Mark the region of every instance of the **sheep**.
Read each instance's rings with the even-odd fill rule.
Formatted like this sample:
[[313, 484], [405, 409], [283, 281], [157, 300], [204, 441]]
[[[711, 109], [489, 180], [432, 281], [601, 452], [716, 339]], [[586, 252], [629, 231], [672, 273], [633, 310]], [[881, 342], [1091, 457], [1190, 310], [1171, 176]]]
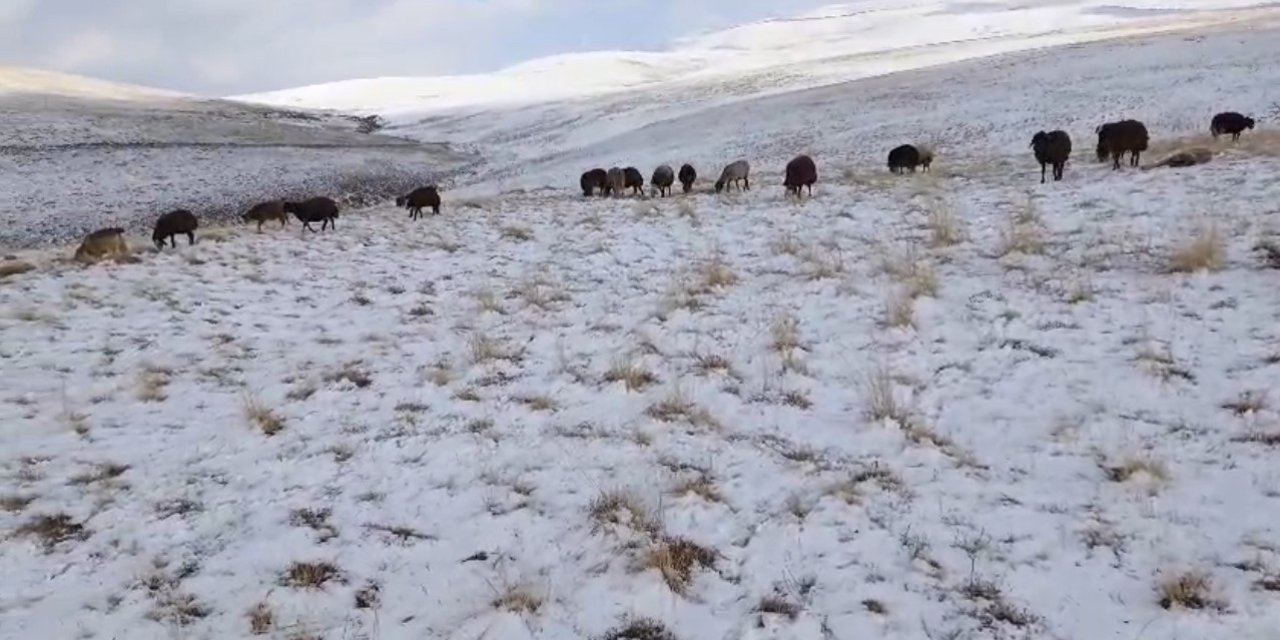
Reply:
[[332, 199], [325, 197], [315, 197], [302, 202], [283, 202], [284, 211], [294, 214], [303, 224], [303, 229], [315, 232], [314, 228], [310, 227], [310, 223], [318, 221], [322, 222], [321, 232], [331, 225], [336, 231], [336, 220], [339, 214], [337, 203]]
[[287, 214], [284, 210], [282, 201], [276, 200], [259, 203], [255, 205], [240, 217], [245, 222], [257, 221], [258, 225], [257, 230], [261, 232], [263, 224], [268, 220], [279, 220], [281, 227], [288, 225], [288, 218]]
[[112, 258], [119, 259], [129, 255], [129, 248], [124, 236], [124, 229], [117, 227], [99, 229], [90, 233], [84, 238], [74, 254], [74, 259], [79, 262], [88, 264], [103, 259]]
[[584, 197], [590, 197], [597, 189], [601, 195], [607, 195], [608, 185], [608, 172], [602, 168], [595, 168], [583, 173], [580, 179], [580, 186], [583, 192]]
[[919, 151], [915, 146], [909, 144], [905, 144], [894, 148], [889, 152], [887, 165], [890, 171], [894, 173], [902, 173], [905, 169], [909, 169], [914, 173], [917, 167], [921, 162], [921, 155]]
[[790, 161], [786, 166], [785, 171], [784, 186], [788, 195], [794, 194], [797, 198], [801, 197], [801, 187], [807, 187], [810, 195], [812, 195], [812, 185], [817, 181], [817, 172], [815, 163], [809, 155], [799, 155]]
[[1210, 161], [1213, 156], [1213, 152], [1209, 149], [1202, 147], [1194, 147], [1176, 152], [1154, 164], [1142, 168], [1142, 170], [1161, 167], [1172, 167], [1177, 168], [1193, 166], [1199, 164], [1204, 164]]
[[1223, 112], [1215, 115], [1211, 122], [1211, 134], [1215, 139], [1222, 134], [1231, 134], [1233, 143], [1238, 141], [1242, 132], [1247, 129], [1252, 130], [1255, 125], [1255, 120], [1236, 112]]
[[678, 175], [679, 180], [682, 185], [683, 193], [688, 194], [692, 189], [697, 177], [697, 172], [691, 165], [686, 163], [680, 169]]
[[175, 236], [181, 234], [187, 235], [189, 242], [189, 246], [194, 244], [194, 233], [198, 226], [197, 217], [187, 209], [177, 209], [159, 216], [155, 224], [152, 239], [158, 249], [163, 249], [166, 245], [166, 238], [175, 249], [177, 245]]
[[675, 175], [673, 169], [668, 165], [663, 164], [658, 167], [654, 170], [650, 183], [652, 187], [663, 197], [669, 194], [671, 188], [674, 183]]
[[716, 193], [721, 193], [728, 186], [738, 185], [740, 190], [749, 190], [749, 162], [743, 158], [726, 165], [722, 171], [720, 178], [716, 181], [715, 186]]
[[1149, 141], [1148, 131], [1142, 122], [1130, 119], [1102, 124], [1095, 131], [1098, 136], [1096, 152], [1099, 161], [1105, 161], [1108, 156], [1112, 157], [1114, 171], [1120, 169], [1120, 159], [1126, 152], [1131, 154], [1130, 166], [1136, 167], [1139, 165], [1141, 152], [1147, 150]]
[[631, 189], [633, 194], [638, 195], [643, 193], [644, 180], [640, 171], [635, 167], [630, 166], [623, 169], [624, 184], [623, 189]]
[[931, 164], [934, 158], [934, 153], [932, 148], [920, 145], [913, 145], [916, 147], [919, 154], [919, 159], [922, 170], [927, 172], [931, 172]]
[[1062, 180], [1065, 166], [1072, 150], [1072, 144], [1069, 134], [1062, 130], [1055, 130], [1047, 133], [1042, 130], [1034, 134], [1030, 144], [1035, 156], [1041, 167], [1041, 184], [1045, 183], [1045, 171], [1047, 165], [1052, 165], [1052, 174], [1054, 181]]
[[406, 196], [396, 197], [396, 206], [409, 209], [411, 219], [421, 218], [423, 207], [431, 207], [434, 216], [440, 214], [441, 199], [437, 188], [434, 184], [416, 189]]
[[611, 195], [617, 197], [621, 195], [624, 188], [625, 183], [623, 171], [621, 168], [615, 166], [610, 168], [607, 172], [606, 195]]

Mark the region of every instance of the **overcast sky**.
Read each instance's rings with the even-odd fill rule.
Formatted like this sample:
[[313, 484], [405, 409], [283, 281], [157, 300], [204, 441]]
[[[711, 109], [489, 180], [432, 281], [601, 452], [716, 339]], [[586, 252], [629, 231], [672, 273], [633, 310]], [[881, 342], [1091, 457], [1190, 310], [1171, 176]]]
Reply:
[[789, 15], [833, 2], [817, 0], [0, 0], [0, 62], [58, 70], [101, 78], [210, 95], [232, 95], [358, 77], [482, 72], [551, 53], [606, 49], [655, 49], [688, 34], [773, 16]]

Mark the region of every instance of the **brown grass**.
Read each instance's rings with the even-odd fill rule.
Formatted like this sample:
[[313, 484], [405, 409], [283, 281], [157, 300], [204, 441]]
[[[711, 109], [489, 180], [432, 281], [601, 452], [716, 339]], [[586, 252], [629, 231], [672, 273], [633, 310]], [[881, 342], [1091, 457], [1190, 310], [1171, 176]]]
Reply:
[[38, 516], [17, 528], [14, 534], [20, 537], [33, 537], [39, 540], [47, 552], [51, 552], [58, 544], [69, 541], [85, 540], [91, 534], [81, 523], [77, 523], [68, 515], [63, 513]]
[[604, 381], [608, 383], [623, 382], [627, 391], [642, 391], [649, 386], [660, 381], [654, 373], [638, 363], [631, 356], [623, 356], [614, 360], [609, 369], [604, 375]]
[[1200, 228], [1192, 238], [1173, 250], [1168, 259], [1168, 271], [1175, 273], [1190, 273], [1200, 271], [1216, 271], [1222, 268], [1225, 261], [1226, 249], [1224, 240], [1215, 225], [1209, 224]]
[[533, 411], [554, 411], [558, 406], [554, 399], [549, 396], [542, 394], [532, 394], [517, 398], [518, 401]]
[[23, 511], [35, 500], [35, 496], [10, 494], [0, 496], [0, 511], [14, 513]]
[[888, 327], [901, 328], [914, 328], [916, 324], [914, 313], [914, 297], [910, 288], [899, 288], [886, 299], [884, 310], [884, 325]]
[[31, 271], [35, 269], [34, 265], [30, 263], [18, 260], [7, 260], [0, 263], [0, 279], [4, 279], [14, 275], [17, 275]]
[[74, 485], [86, 485], [109, 481], [119, 477], [130, 469], [128, 465], [113, 463], [104, 463], [96, 465], [94, 471], [71, 478], [70, 483]]
[[522, 242], [533, 240], [534, 235], [531, 229], [525, 227], [511, 226], [505, 226], [500, 231], [501, 238]]
[[595, 640], [678, 640], [676, 636], [660, 623], [649, 618], [637, 618], [628, 620], [624, 620], [621, 626], [609, 630]]
[[243, 404], [245, 415], [252, 426], [268, 437], [278, 434], [285, 428], [284, 420], [277, 415], [259, 399], [253, 396], [248, 395], [243, 398]]
[[952, 246], [964, 241], [965, 235], [962, 224], [958, 217], [943, 202], [938, 202], [930, 206], [927, 222], [927, 227], [930, 232], [929, 246], [936, 248]]
[[274, 613], [268, 604], [264, 601], [260, 601], [248, 610], [246, 614], [249, 623], [250, 633], [253, 635], [265, 635], [271, 633], [275, 626], [275, 618]]
[[319, 542], [324, 542], [338, 536], [338, 530], [328, 521], [332, 511], [328, 508], [318, 509], [301, 508], [303, 509], [295, 509], [290, 512], [289, 522], [291, 526], [309, 528], [316, 532]]
[[165, 391], [171, 380], [172, 372], [166, 368], [154, 367], [148, 367], [139, 373], [137, 398], [144, 402], [159, 402], [164, 400], [168, 397]]
[[1226, 605], [1212, 596], [1212, 580], [1207, 573], [1193, 571], [1168, 576], [1156, 584], [1157, 603], [1164, 609], [1179, 608], [1193, 610], [1211, 609], [1216, 610], [1224, 610]]
[[316, 589], [323, 589], [328, 582], [345, 582], [341, 570], [334, 564], [327, 562], [297, 562], [292, 563], [281, 577], [280, 581], [282, 585], [295, 588]]
[[1140, 474], [1144, 474], [1157, 481], [1163, 483], [1169, 480], [1169, 472], [1167, 467], [1162, 461], [1146, 458], [1133, 457], [1122, 460], [1119, 464], [1111, 465], [1101, 465], [1104, 473], [1108, 480], [1115, 482], [1127, 482]]
[[337, 369], [329, 372], [323, 377], [324, 381], [331, 383], [338, 383], [344, 381], [348, 382], [360, 389], [366, 388], [372, 385], [373, 381], [372, 376], [362, 361], [357, 360], [345, 363]]
[[493, 608], [518, 614], [536, 615], [544, 603], [544, 597], [529, 585], [512, 585], [507, 587], [494, 598], [490, 603]]
[[695, 495], [709, 502], [718, 503], [724, 500], [713, 478], [707, 473], [699, 472], [696, 476], [677, 481], [671, 490], [672, 494], [678, 496]]
[[699, 269], [702, 284], [704, 289], [711, 290], [730, 287], [738, 282], [738, 277], [734, 272], [731, 265], [721, 256], [717, 255], [703, 263]]
[[790, 316], [784, 316], [776, 319], [770, 329], [771, 333], [770, 349], [781, 354], [792, 352], [802, 347], [799, 330], [798, 320]]
[[603, 492], [590, 503], [588, 511], [596, 531], [618, 527], [626, 527], [652, 538], [658, 537], [664, 528], [658, 514], [652, 509], [636, 494], [619, 490]]
[[755, 609], [757, 613], [783, 616], [790, 620], [795, 620], [799, 615], [802, 610], [801, 606], [780, 595], [775, 594], [763, 597]]
[[646, 415], [662, 422], [670, 423], [684, 421], [695, 427], [717, 430], [723, 427], [708, 410], [699, 406], [686, 396], [683, 391], [678, 389], [666, 398], [650, 406], [646, 411]]
[[1265, 392], [1249, 390], [1241, 393], [1237, 398], [1223, 403], [1221, 407], [1232, 412], [1238, 416], [1243, 416], [1251, 414], [1256, 414], [1267, 407], [1267, 400]]
[[473, 361], [479, 363], [500, 360], [516, 363], [520, 362], [523, 354], [517, 350], [506, 346], [496, 340], [482, 334], [476, 334], [471, 339], [469, 345]]
[[867, 378], [863, 396], [864, 407], [863, 414], [869, 420], [875, 422], [881, 422], [885, 420], [892, 420], [900, 424], [906, 424], [909, 420], [908, 412], [897, 401], [894, 392], [894, 381], [892, 373], [886, 368], [881, 367]]
[[701, 568], [714, 569], [716, 558], [715, 551], [682, 537], [665, 537], [650, 549], [644, 558], [644, 568], [657, 569], [664, 581], [673, 592], [681, 595], [685, 594], [697, 570]]

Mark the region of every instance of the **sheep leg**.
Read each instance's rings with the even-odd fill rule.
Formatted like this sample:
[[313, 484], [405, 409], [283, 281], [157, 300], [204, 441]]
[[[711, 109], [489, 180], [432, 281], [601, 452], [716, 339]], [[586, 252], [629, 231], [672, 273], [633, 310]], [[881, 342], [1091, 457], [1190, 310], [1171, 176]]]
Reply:
[[264, 220], [260, 220], [258, 221], [257, 232], [261, 233]]
[[440, 205], [433, 205], [432, 209], [433, 211], [433, 215], [439, 215], [440, 213]]
[[[187, 235], [189, 239], [189, 246], [193, 245], [195, 240], [194, 239], [194, 232], [188, 231]], [[175, 242], [175, 248], [176, 246], [176, 240]]]
[[[1042, 172], [1041, 173], [1041, 184], [1045, 184], [1045, 176], [1046, 164], [1042, 162], [1041, 165]], [[1055, 171], [1056, 173], [1056, 169], [1055, 167]]]
[[315, 230], [309, 226], [309, 222], [305, 220], [303, 220], [303, 229], [305, 230], [309, 230], [313, 232], [315, 232]]

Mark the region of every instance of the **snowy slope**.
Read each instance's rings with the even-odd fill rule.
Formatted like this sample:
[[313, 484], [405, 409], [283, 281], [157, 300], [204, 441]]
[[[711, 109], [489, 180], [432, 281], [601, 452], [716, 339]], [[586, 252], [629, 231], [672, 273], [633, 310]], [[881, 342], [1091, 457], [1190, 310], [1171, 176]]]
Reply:
[[[73, 267], [44, 252], [25, 255], [38, 268], [0, 279], [0, 638], [567, 639], [921, 640], [1271, 638], [1280, 624], [1280, 478], [1274, 465], [1280, 430], [1274, 381], [1280, 373], [1277, 273], [1251, 249], [1263, 239], [1280, 244], [1277, 27], [1257, 13], [1246, 25], [1026, 52], [761, 97], [772, 86], [745, 72], [741, 101], [716, 107], [674, 91], [638, 91], [646, 111], [595, 136], [573, 137], [625, 93], [546, 106], [582, 120], [506, 120], [482, 109], [494, 152], [472, 191], [550, 185], [466, 201], [447, 189], [443, 215], [413, 222], [389, 206], [343, 215], [334, 232], [234, 227], [202, 231], [197, 245], [139, 253], [139, 263]], [[1225, 107], [1266, 116], [1240, 143], [1202, 141], [1220, 151], [1204, 168], [1113, 171], [1091, 160], [1093, 125], [1126, 114], [1148, 120], [1159, 154]], [[584, 199], [573, 188], [584, 165], [691, 160], [709, 168], [742, 153], [757, 167], [751, 191], [666, 198]], [[1077, 139], [1065, 181], [1041, 186], [1026, 143], [1032, 130], [1060, 125]], [[909, 137], [935, 143], [940, 155], [932, 173], [890, 177], [881, 164], [886, 145]], [[785, 200], [779, 188], [781, 161], [803, 149], [816, 154], [821, 180], [803, 205]], [[618, 631], [647, 622], [648, 635]]]
[[470, 145], [499, 168], [599, 143], [619, 151], [625, 148], [611, 138], [728, 104], [810, 87], [1009, 52], [1147, 33], [1193, 29], [1273, 18], [1276, 11], [1263, 3], [1138, 0], [1121, 4], [1091, 0], [1040, 2], [1005, 0], [994, 2], [869, 2], [835, 5], [809, 15], [756, 23], [680, 41], [671, 51], [569, 54], [525, 63], [492, 74], [441, 78], [390, 78], [355, 80], [235, 98], [269, 104], [375, 113], [388, 117], [396, 134]]
[[467, 159], [443, 146], [357, 131], [362, 122], [347, 116], [316, 114], [195, 97], [55, 73], [0, 66], [0, 216], [0, 247], [10, 248], [64, 242], [103, 226], [145, 227], [159, 212], [179, 207], [190, 208], [210, 220], [235, 214], [251, 203], [272, 197], [321, 191], [334, 196], [343, 195], [340, 184], [394, 182], [397, 193], [409, 184], [430, 180]]

